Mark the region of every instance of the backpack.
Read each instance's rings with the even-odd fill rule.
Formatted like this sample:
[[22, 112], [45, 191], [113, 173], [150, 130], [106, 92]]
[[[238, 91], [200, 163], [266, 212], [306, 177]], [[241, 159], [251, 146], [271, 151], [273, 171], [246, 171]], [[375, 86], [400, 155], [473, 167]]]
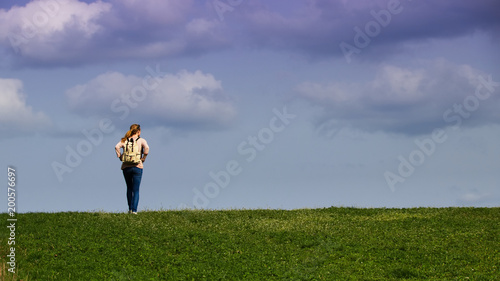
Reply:
[[131, 138], [126, 140], [125, 144], [124, 151], [122, 158], [122, 162], [128, 164], [139, 164], [141, 161], [141, 150], [138, 143], [139, 138], [138, 137], [135, 141], [133, 140], [135, 139]]

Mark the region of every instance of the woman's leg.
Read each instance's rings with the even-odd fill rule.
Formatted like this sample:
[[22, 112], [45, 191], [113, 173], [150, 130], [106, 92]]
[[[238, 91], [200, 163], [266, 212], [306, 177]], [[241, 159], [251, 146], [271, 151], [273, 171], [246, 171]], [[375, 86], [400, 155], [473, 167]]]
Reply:
[[138, 168], [134, 167], [133, 170], [132, 183], [133, 181], [132, 188], [132, 203], [131, 201], [132, 206], [132, 210], [133, 212], [137, 212], [138, 205], [139, 199], [139, 190], [142, 177], [143, 169]]
[[132, 168], [126, 168], [122, 170], [123, 172], [124, 178], [126, 182], [127, 190], [126, 194], [127, 196], [127, 201], [129, 209], [129, 211], [132, 211], [133, 205], [132, 206], [133, 194], [133, 173], [131, 169]]

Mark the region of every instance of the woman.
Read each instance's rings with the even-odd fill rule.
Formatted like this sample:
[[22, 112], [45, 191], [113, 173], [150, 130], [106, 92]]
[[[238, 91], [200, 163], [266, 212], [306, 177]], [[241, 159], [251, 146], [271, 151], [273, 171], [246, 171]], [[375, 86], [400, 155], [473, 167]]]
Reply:
[[140, 151], [141, 151], [139, 163], [134, 164], [130, 163], [122, 163], [121, 169], [122, 169], [127, 187], [127, 198], [129, 209], [129, 213], [137, 214], [137, 210], [139, 198], [139, 189], [143, 171], [143, 164], [149, 152], [149, 147], [146, 140], [140, 137], [141, 133], [140, 125], [136, 124], [132, 124], [130, 129], [115, 147], [115, 151], [118, 158], [122, 160], [127, 140], [137, 142]]

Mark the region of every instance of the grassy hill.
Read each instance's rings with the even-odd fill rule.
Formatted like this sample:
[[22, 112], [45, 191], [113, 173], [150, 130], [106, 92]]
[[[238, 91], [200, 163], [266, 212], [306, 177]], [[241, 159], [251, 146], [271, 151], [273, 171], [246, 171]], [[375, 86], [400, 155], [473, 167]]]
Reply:
[[[16, 242], [16, 275], [8, 272], [7, 260], [9, 231], [4, 225], [1, 235], [0, 255], [2, 259], [0, 279], [9, 280], [242, 280], [500, 280], [500, 208], [435, 208], [389, 209], [327, 208], [295, 210], [153, 211], [141, 212], [137, 215], [112, 213], [29, 213], [17, 215]], [[8, 217], [6, 213], [0, 215], [6, 226]]]

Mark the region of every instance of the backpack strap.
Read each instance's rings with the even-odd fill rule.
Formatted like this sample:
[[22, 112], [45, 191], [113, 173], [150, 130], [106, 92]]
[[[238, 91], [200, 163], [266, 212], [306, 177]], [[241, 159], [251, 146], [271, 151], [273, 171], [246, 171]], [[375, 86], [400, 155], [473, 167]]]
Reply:
[[[125, 150], [128, 151], [128, 143], [132, 142], [130, 143], [132, 143], [131, 149], [131, 152], [134, 152], [134, 140], [133, 138], [128, 138], [130, 139], [127, 139], [125, 146]], [[140, 138], [141, 137], [137, 137], [137, 139], [135, 141], [136, 143]]]
[[136, 140], [135, 139], [136, 143], [137, 143], [137, 142], [140, 138], [140, 136], [138, 136]]
[[126, 147], [128, 152], [128, 143], [132, 142], [130, 143], [132, 143], [131, 152], [133, 152], [134, 144], [134, 139], [132, 138], [128, 139], [127, 138], [127, 142]]

